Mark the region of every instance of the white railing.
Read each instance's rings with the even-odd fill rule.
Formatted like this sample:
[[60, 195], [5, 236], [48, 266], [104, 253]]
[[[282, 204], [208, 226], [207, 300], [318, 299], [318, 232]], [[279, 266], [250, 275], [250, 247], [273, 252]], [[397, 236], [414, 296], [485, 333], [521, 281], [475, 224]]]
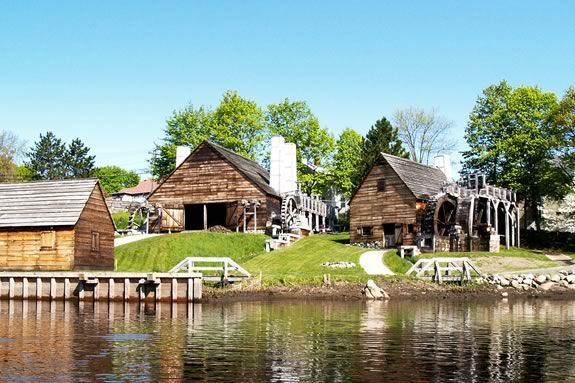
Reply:
[[463, 257], [440, 257], [442, 258], [419, 259], [409, 270], [406, 274], [407, 275], [414, 273], [416, 277], [423, 278], [428, 278], [440, 284], [445, 281], [456, 281], [461, 283], [472, 280], [471, 276], [471, 272], [475, 272], [479, 276], [483, 275], [479, 269], [473, 263], [469, 258]]
[[[190, 273], [197, 272], [202, 272], [204, 276], [203, 279], [210, 281], [218, 280], [229, 281], [236, 281], [245, 279], [250, 277], [251, 274], [229, 257], [187, 257], [169, 271], [171, 273], [186, 272]], [[217, 275], [206, 275], [205, 271], [213, 271], [218, 272]], [[197, 264], [212, 264], [209, 266], [200, 266]], [[213, 264], [222, 264], [214, 267]]]

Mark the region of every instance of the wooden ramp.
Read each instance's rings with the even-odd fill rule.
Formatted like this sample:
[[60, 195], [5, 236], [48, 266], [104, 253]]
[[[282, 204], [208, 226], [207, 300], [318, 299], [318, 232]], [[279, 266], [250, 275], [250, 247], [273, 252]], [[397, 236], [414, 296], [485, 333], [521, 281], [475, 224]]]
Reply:
[[462, 283], [472, 281], [472, 274], [479, 276], [484, 275], [473, 263], [469, 258], [449, 257], [440, 258], [420, 259], [410, 268], [406, 275], [415, 274], [416, 277], [423, 279], [428, 279], [440, 284], [444, 282], [457, 282]]
[[230, 258], [228, 257], [187, 257], [170, 270], [170, 273], [176, 273], [183, 272], [194, 273], [201, 272], [203, 276], [202, 278], [204, 281], [217, 282], [235, 282], [245, 280], [252, 276], [250, 273]]

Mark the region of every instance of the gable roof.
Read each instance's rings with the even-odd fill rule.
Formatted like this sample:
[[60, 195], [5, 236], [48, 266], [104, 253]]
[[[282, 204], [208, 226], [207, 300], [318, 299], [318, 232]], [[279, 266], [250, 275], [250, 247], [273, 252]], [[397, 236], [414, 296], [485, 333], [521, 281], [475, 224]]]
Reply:
[[424, 198], [432, 196], [440, 192], [443, 185], [447, 180], [445, 174], [438, 168], [426, 165], [407, 159], [384, 153], [381, 153], [381, 157], [390, 165], [412, 193], [418, 198]]
[[159, 184], [150, 179], [147, 179], [142, 181], [137, 185], [133, 187], [129, 188], [125, 188], [115, 193], [112, 193], [112, 195], [127, 194], [127, 195], [148, 194], [152, 192]]
[[270, 177], [269, 172], [260, 165], [257, 162], [244, 157], [228, 149], [209, 141], [204, 141], [200, 146], [204, 144], [212, 148], [213, 149], [228, 162], [238, 170], [247, 178], [259, 188], [266, 193], [276, 196], [280, 196], [269, 184]]
[[92, 192], [98, 183], [98, 179], [78, 179], [74, 180], [45, 181], [13, 184], [0, 184], [0, 227], [4, 228], [17, 227], [71, 226], [76, 224]]

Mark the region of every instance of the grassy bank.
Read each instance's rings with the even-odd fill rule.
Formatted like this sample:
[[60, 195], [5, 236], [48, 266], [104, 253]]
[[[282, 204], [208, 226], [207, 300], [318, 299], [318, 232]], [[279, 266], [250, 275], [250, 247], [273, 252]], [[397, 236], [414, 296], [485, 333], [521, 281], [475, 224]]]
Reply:
[[187, 257], [198, 256], [211, 257], [229, 257], [242, 265], [252, 258], [263, 252], [266, 236], [262, 235], [230, 233], [210, 233], [201, 232], [197, 233], [184, 233], [159, 236], [116, 247], [117, 271], [143, 271], [164, 272], [168, 271], [183, 259]]
[[[249, 260], [245, 265], [248, 270], [259, 275], [261, 271], [263, 285], [317, 285], [322, 283], [324, 274], [329, 274], [332, 282], [341, 281], [355, 282], [366, 281], [368, 277], [359, 264], [359, 256], [367, 250], [349, 245], [349, 233], [327, 234], [314, 235], [300, 240], [290, 247], [269, 253], [264, 253]], [[321, 266], [324, 262], [337, 262], [346, 261], [356, 263], [356, 268], [337, 269]]]

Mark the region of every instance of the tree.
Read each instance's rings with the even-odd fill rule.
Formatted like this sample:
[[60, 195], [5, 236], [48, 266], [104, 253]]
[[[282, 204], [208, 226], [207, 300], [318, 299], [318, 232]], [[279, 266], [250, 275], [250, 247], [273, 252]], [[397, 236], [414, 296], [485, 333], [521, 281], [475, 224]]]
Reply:
[[301, 189], [309, 193], [314, 192], [322, 192], [326, 185], [327, 178], [324, 169], [329, 167], [335, 144], [333, 137], [326, 128], [321, 127], [318, 120], [305, 101], [291, 101], [287, 99], [277, 104], [269, 104], [266, 116], [267, 129], [271, 135], [279, 135], [285, 138], [286, 142], [294, 143], [296, 147], [297, 169]]
[[17, 136], [10, 132], [6, 131], [0, 131], [0, 182], [10, 182], [19, 180], [19, 175], [17, 161], [20, 158], [24, 151], [24, 144]]
[[330, 169], [331, 178], [331, 182], [344, 197], [350, 197], [353, 192], [356, 188], [361, 180], [362, 162], [362, 149], [363, 139], [361, 135], [351, 128], [346, 128], [339, 136], [336, 144], [336, 148], [333, 161], [332, 169]]
[[107, 196], [108, 195], [117, 192], [124, 188], [137, 186], [141, 179], [137, 173], [123, 169], [117, 166], [105, 166], [100, 168], [96, 169], [96, 175], [100, 181], [102, 187]]
[[157, 144], [151, 153], [150, 165], [152, 173], [156, 179], [163, 179], [175, 169], [176, 146], [183, 145], [195, 148], [204, 140], [210, 140], [248, 158], [255, 159], [261, 155], [261, 147], [265, 138], [263, 112], [254, 102], [241, 98], [236, 91], [226, 91], [218, 107], [214, 110], [204, 107], [195, 108], [191, 105], [179, 111], [174, 111], [172, 116], [166, 122], [165, 135], [161, 143]]
[[565, 172], [569, 175], [575, 173], [575, 87], [570, 87], [566, 92], [564, 96], [550, 116], [549, 121], [550, 125], [553, 130], [553, 136], [557, 139], [556, 150], [556, 155], [560, 165]]
[[66, 168], [66, 178], [85, 178], [92, 177], [95, 171], [94, 164], [95, 156], [90, 156], [89, 154], [90, 148], [86, 147], [82, 141], [78, 138], [75, 138], [70, 144], [67, 149], [64, 160]]
[[64, 143], [51, 132], [48, 132], [44, 135], [40, 134], [40, 139], [30, 151], [28, 154], [29, 161], [25, 165], [33, 173], [33, 179], [40, 180], [64, 179], [67, 173], [67, 169], [65, 161], [66, 151], [66, 147]]
[[406, 109], [394, 111], [394, 121], [395, 125], [398, 130], [400, 138], [408, 149], [411, 159], [420, 163], [429, 164], [433, 154], [448, 153], [456, 147], [455, 142], [449, 138], [451, 128], [453, 123], [440, 116], [435, 109], [428, 111], [421, 108], [411, 107]]
[[235, 91], [228, 90], [224, 94], [220, 103], [213, 113], [213, 132], [215, 142], [241, 155], [254, 160], [261, 154], [262, 146], [265, 139], [264, 122], [264, 116], [263, 112], [254, 101], [248, 100], [243, 98]]
[[392, 126], [390, 122], [384, 117], [382, 118], [376, 121], [371, 127], [362, 143], [362, 160], [363, 166], [356, 182], [357, 182], [357, 185], [372, 167], [379, 155], [383, 152], [404, 158], [408, 158], [408, 154], [403, 147], [400, 138], [399, 140], [398, 130]]
[[155, 178], [160, 179], [164, 178], [168, 175], [175, 169], [176, 151], [176, 147], [180, 145], [187, 146], [194, 148], [200, 144], [203, 140], [214, 140], [213, 118], [213, 114], [211, 110], [204, 107], [194, 108], [192, 104], [179, 111], [174, 111], [171, 117], [166, 120], [165, 136], [160, 144], [156, 144], [151, 153], [151, 159], [149, 160], [151, 171]]
[[471, 149], [463, 153], [465, 171], [485, 172], [490, 183], [516, 190], [519, 198], [525, 202], [525, 207], [531, 210], [535, 219], [536, 229], [540, 230], [541, 222], [540, 208], [544, 197], [560, 199], [568, 192], [572, 184], [572, 177], [563, 171], [556, 158], [556, 153], [565, 145], [565, 141], [559, 136], [550, 121], [558, 107], [557, 96], [553, 93], [543, 91], [537, 87], [522, 86], [514, 89], [503, 81], [498, 84], [488, 87], [478, 99], [475, 107], [471, 113], [465, 136]]

